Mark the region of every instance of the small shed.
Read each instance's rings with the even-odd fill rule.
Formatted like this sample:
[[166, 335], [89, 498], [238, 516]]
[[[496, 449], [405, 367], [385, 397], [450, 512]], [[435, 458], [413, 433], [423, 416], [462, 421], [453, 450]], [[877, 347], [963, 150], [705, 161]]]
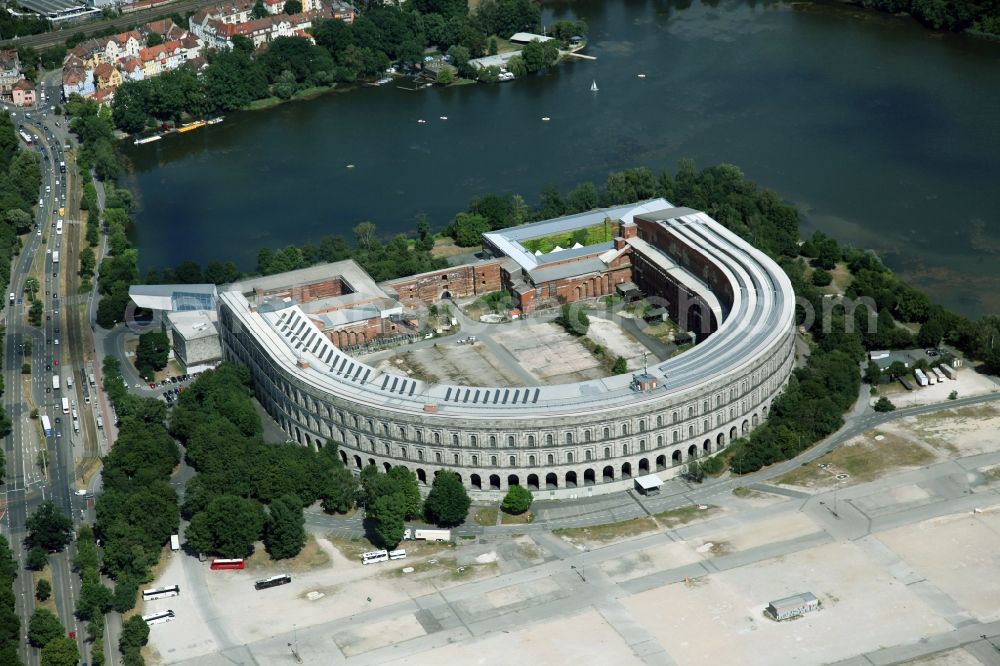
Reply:
[[634, 482], [635, 486], [639, 493], [645, 496], [651, 496], [659, 494], [659, 489], [663, 482], [656, 474], [650, 474], [635, 478]]
[[630, 302], [641, 297], [641, 292], [635, 283], [629, 281], [616, 284], [616, 291], [618, 295], [625, 299], [626, 302]]
[[819, 609], [821, 604], [819, 600], [811, 593], [807, 592], [770, 602], [765, 612], [774, 619], [778, 621], [794, 618]]

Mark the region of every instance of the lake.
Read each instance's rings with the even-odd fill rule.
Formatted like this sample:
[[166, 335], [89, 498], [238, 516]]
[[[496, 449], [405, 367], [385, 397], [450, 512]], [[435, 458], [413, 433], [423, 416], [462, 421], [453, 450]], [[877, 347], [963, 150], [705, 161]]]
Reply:
[[407, 91], [391, 85], [334, 93], [265, 110], [232, 114], [221, 124], [123, 151], [131, 163], [129, 185], [138, 195], [134, 237], [143, 271], [191, 260], [232, 259], [244, 270], [254, 270], [258, 249], [314, 241], [326, 234], [349, 234], [354, 224], [369, 219], [385, 234], [410, 230], [422, 212], [439, 228], [479, 193], [518, 193], [534, 204], [545, 183], [567, 189], [585, 179], [601, 184], [609, 171], [642, 165], [673, 170], [680, 158], [691, 157], [701, 166], [730, 162], [804, 211], [805, 233], [818, 228], [846, 243], [876, 249], [893, 269], [943, 304], [970, 315], [1000, 312], [1000, 227], [995, 200], [1000, 189], [1000, 44], [930, 32], [912, 21], [835, 6], [736, 2], [689, 4], [651, 0], [580, 0], [546, 5], [545, 19], [582, 16], [590, 26], [588, 53], [598, 60], [565, 62], [546, 74], [509, 83]]

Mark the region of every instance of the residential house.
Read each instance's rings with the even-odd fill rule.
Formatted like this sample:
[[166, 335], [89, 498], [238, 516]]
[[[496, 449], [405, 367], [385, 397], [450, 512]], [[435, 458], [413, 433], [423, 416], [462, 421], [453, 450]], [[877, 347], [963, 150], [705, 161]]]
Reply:
[[140, 34], [143, 36], [144, 40], [148, 38], [149, 34], [155, 33], [161, 36], [165, 42], [181, 39], [186, 36], [189, 32], [176, 24], [173, 20], [168, 18], [151, 22], [146, 24], [139, 29]]
[[0, 50], [0, 97], [7, 99], [12, 99], [12, 92], [14, 85], [22, 79], [21, 68], [18, 53], [14, 48], [10, 50]]
[[138, 57], [134, 58], [127, 58], [119, 63], [119, 67], [125, 80], [132, 81], [144, 80], [144, 71], [142, 63]]
[[36, 103], [36, 91], [34, 85], [28, 81], [23, 79], [15, 83], [12, 89], [12, 96], [13, 104], [17, 106], [27, 107], [32, 106]]
[[102, 63], [94, 69], [94, 77], [96, 86], [98, 91], [109, 88], [117, 88], [123, 81], [122, 73], [114, 66], [108, 63]]
[[[331, 18], [342, 21], [348, 24], [352, 24], [355, 20], [357, 16], [357, 10], [351, 3], [334, 0], [328, 4], [331, 12]], [[319, 11], [323, 9], [318, 0], [312, 0], [309, 7], [303, 6], [305, 11]]]
[[73, 94], [77, 94], [86, 97], [92, 96], [96, 90], [94, 82], [93, 69], [77, 56], [71, 54], [64, 60], [63, 69], [63, 95], [66, 100]]
[[95, 92], [93, 98], [99, 105], [110, 106], [113, 102], [114, 98], [115, 88], [105, 88]]
[[118, 34], [108, 38], [104, 48], [104, 62], [111, 64], [116, 64], [120, 59], [128, 57], [137, 57], [140, 49], [144, 45], [144, 41], [139, 32], [134, 30]]

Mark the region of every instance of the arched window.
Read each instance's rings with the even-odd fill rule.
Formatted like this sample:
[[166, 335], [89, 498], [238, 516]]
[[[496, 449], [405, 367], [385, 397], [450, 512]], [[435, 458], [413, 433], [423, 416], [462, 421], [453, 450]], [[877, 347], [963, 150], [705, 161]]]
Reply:
[[498, 464], [498, 460], [497, 456], [491, 456], [490, 462], [491, 466], [492, 466], [496, 467]]
[[453, 455], [453, 461], [455, 465], [459, 465], [460, 463], [460, 455], [456, 453], [454, 454]]
[[611, 451], [610, 447], [605, 447], [604, 450], [604, 459], [610, 459], [611, 455]]
[[553, 443], [553, 435], [549, 432], [546, 436], [546, 445], [551, 446]]
[[703, 422], [703, 432], [707, 432], [710, 428], [710, 420], [706, 418]]
[[516, 465], [516, 460], [515, 456], [509, 456], [509, 466], [511, 467], [515, 467]]
[[530, 447], [534, 447], [535, 445], [535, 436], [533, 435], [528, 435], [528, 446]]
[[703, 412], [708, 412], [709, 410], [709, 401], [705, 400], [704, 402], [703, 400]]
[[572, 463], [574, 462], [573, 457], [573, 452], [567, 452], [567, 463]]
[[489, 444], [491, 448], [495, 448], [497, 445], [497, 440], [495, 435], [490, 435], [489, 438]]
[[693, 406], [689, 406], [688, 409], [688, 418], [689, 418], [693, 417], [694, 413]]
[[452, 444], [455, 446], [459, 446], [459, 437], [457, 434], [453, 434], [452, 437]]
[[424, 453], [423, 450], [419, 449], [417, 451], [417, 456], [418, 460], [423, 461], [424, 457]]
[[688, 428], [688, 437], [692, 437], [694, 434], [694, 427], [691, 425], [689, 425]]
[[404, 459], [408, 458], [407, 457], [407, 452], [406, 447], [400, 447], [400, 457]]
[[679, 434], [677, 430], [672, 431], [672, 441], [673, 443], [677, 443], [679, 439]]
[[644, 439], [639, 441], [639, 451], [643, 453], [646, 449], [646, 440]]
[[474, 447], [478, 445], [477, 435], [470, 435], [470, 445]]
[[566, 432], [565, 435], [566, 444], [572, 444], [573, 442], [573, 434], [570, 432]]
[[590, 442], [592, 439], [592, 434], [590, 430], [586, 430], [585, 432], [584, 430], [584, 438], [585, 442]]
[[436, 432], [433, 433], [433, 438], [434, 444], [438, 445], [442, 442], [441, 441], [440, 433]]
[[508, 435], [507, 440], [507, 446], [510, 447], [514, 447], [515, 443], [515, 439], [513, 435]]
[[384, 454], [387, 456], [391, 455], [390, 454], [390, 446], [388, 443], [384, 443]]
[[472, 465], [474, 466], [478, 466], [478, 456], [476, 455], [472, 455]]
[[529, 455], [529, 460], [528, 458], [529, 466], [531, 466], [532, 467], [536, 465], [536, 459], [534, 455]]
[[639, 431], [641, 432], [645, 432], [646, 428], [646, 424], [644, 419], [639, 421]]
[[663, 424], [663, 419], [662, 415], [657, 415], [657, 427], [661, 427]]
[[440, 452], [435, 452], [435, 462], [440, 463], [442, 462], [442, 456]]
[[671, 422], [675, 424], [677, 423], [678, 419], [678, 413], [674, 410], [671, 414]]
[[610, 438], [610, 429], [606, 426], [603, 430], [603, 437], [605, 440]]
[[547, 457], [547, 462], [550, 466], [554, 464], [554, 455], [552, 454], [548, 454]]
[[403, 425], [398, 428], [398, 434], [399, 438], [404, 439], [406, 439], [406, 429]]
[[623, 423], [622, 426], [622, 431], [623, 435], [628, 435], [629, 431], [629, 427], [628, 423]]
[[663, 446], [663, 436], [658, 434], [657, 439], [657, 446], [658, 448]]
[[592, 451], [589, 449], [585, 451], [585, 460], [587, 461], [591, 461], [592, 459]]

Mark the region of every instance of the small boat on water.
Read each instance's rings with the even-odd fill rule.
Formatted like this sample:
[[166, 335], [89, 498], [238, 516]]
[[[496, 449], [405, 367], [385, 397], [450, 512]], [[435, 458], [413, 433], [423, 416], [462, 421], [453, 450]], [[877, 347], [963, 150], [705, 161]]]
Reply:
[[207, 121], [203, 120], [199, 120], [194, 122], [188, 123], [176, 129], [178, 133], [183, 133], [192, 131], [207, 125]]
[[348, 164], [347, 167], [348, 169], [352, 169], [356, 167], [355, 166], [354, 164]]
[[551, 118], [546, 116], [547, 117], [542, 117], [542, 121], [545, 122], [547, 122], [551, 120]]
[[591, 92], [598, 92], [599, 89], [596, 83], [596, 80], [593, 80], [590, 88]]
[[644, 73], [640, 73], [636, 76], [641, 79], [647, 78], [646, 77], [646, 75]]
[[224, 117], [219, 116], [221, 117], [217, 117], [207, 120], [206, 123], [208, 125], [214, 125], [222, 123], [224, 121]]
[[133, 140], [134, 145], [141, 145], [157, 141], [163, 138], [159, 135], [154, 135], [149, 137], [138, 139]]
[[418, 124], [426, 124], [427, 121], [423, 119], [418, 119]]
[[439, 116], [440, 120], [444, 121], [448, 120], [448, 117], [446, 116]]

